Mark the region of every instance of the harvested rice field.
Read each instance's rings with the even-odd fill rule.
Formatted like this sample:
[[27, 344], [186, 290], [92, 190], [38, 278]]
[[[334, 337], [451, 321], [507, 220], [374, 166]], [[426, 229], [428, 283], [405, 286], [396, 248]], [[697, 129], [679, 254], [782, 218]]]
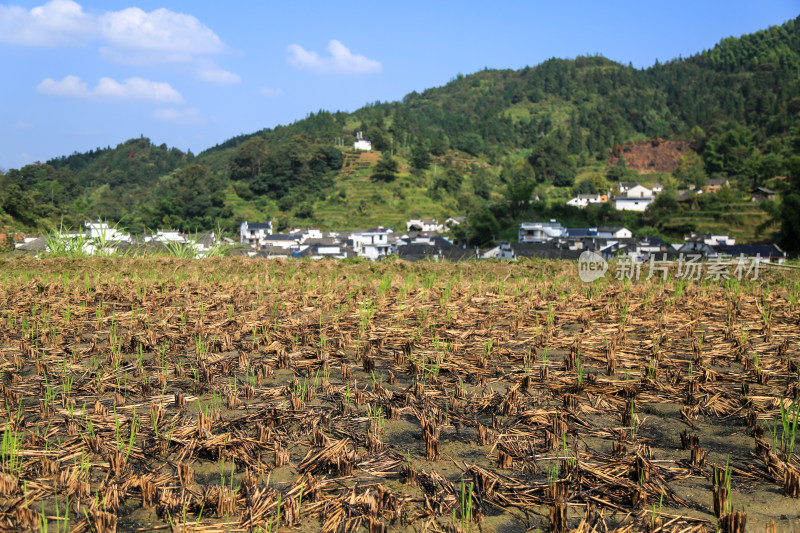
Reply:
[[0, 261], [0, 434], [0, 531], [169, 531], [179, 532], [594, 531], [702, 532], [793, 531], [800, 529], [800, 471], [795, 438], [800, 409], [800, 270], [764, 267], [757, 280], [661, 280], [580, 282], [576, 263], [536, 261], [516, 263], [356, 263], [231, 259], [130, 258], [65, 260], [8, 259]]

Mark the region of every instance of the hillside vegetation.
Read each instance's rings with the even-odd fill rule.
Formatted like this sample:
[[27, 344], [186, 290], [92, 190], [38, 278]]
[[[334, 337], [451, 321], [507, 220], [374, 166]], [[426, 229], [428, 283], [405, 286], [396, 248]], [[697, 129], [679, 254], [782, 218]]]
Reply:
[[[469, 215], [470, 224], [459, 237], [474, 243], [512, 235], [517, 220], [553, 216], [575, 224], [623, 223], [653, 234], [676, 236], [688, 229], [707, 230], [705, 215], [718, 224], [721, 213], [734, 215], [724, 222], [747, 238], [756, 238], [756, 230], [782, 232], [786, 246], [797, 248], [791, 237], [800, 209], [785, 208], [800, 203], [800, 127], [800, 18], [750, 35], [722, 40], [714, 49], [639, 70], [599, 56], [552, 60], [519, 70], [488, 70], [457, 76], [444, 86], [406, 95], [402, 101], [370, 104], [352, 113], [319, 111], [295, 123], [236, 137], [196, 155], [151, 144], [147, 138], [133, 139], [119, 145], [10, 170], [2, 176], [1, 223], [12, 228], [30, 229], [100, 217], [119, 221], [132, 229], [169, 226], [193, 231], [218, 225], [233, 229], [242, 220], [276, 219], [280, 228], [304, 225], [343, 229], [381, 224], [399, 226], [407, 217]], [[562, 205], [573, 193], [605, 191], [619, 181], [663, 182], [668, 192], [650, 214], [617, 213], [608, 206], [580, 211]], [[651, 140], [682, 148], [655, 169], [643, 168], [636, 160], [627, 165], [624, 147]], [[677, 206], [674, 202], [674, 190], [703, 183], [708, 177], [727, 177], [733, 187], [723, 194]], [[782, 203], [743, 207], [755, 186], [776, 188]], [[373, 143], [374, 152], [365, 157], [349, 151], [359, 130]]]

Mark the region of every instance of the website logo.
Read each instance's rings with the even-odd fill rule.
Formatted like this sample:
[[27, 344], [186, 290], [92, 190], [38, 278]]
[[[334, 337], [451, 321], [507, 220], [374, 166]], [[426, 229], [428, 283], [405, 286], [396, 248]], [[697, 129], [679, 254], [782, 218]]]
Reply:
[[582, 281], [588, 283], [592, 282], [604, 276], [608, 269], [608, 263], [602, 256], [592, 251], [584, 251], [580, 256], [578, 262], [579, 276]]

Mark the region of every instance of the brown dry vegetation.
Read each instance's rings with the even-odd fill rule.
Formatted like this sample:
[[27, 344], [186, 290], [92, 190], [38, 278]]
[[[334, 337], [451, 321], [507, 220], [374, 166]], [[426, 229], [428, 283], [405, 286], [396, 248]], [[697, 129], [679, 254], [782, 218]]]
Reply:
[[0, 263], [0, 364], [2, 368], [0, 520], [1, 530], [98, 531], [260, 531], [298, 529], [305, 531], [523, 531], [527, 529], [595, 531], [711, 531], [735, 531], [792, 528], [800, 490], [797, 456], [781, 430], [780, 405], [789, 410], [798, 393], [798, 277], [795, 270], [762, 272], [758, 282], [579, 282], [575, 263], [345, 264], [228, 259], [193, 261], [152, 259], [7, 260]]
[[670, 141], [657, 138], [655, 139], [622, 145], [617, 145], [609, 156], [608, 161], [609, 166], [615, 165], [621, 156], [623, 157], [627, 168], [645, 174], [656, 172], [661, 173], [672, 173], [677, 169], [680, 159], [690, 148], [690, 143], [686, 141]]

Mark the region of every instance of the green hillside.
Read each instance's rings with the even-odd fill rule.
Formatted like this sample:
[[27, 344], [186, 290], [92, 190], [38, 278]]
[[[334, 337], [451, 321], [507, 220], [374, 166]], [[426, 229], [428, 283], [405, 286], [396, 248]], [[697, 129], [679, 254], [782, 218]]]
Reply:
[[[724, 226], [746, 238], [755, 238], [758, 225], [768, 234], [791, 222], [778, 202], [759, 207], [746, 202], [753, 187], [769, 185], [777, 189], [779, 199], [800, 188], [796, 161], [800, 140], [800, 18], [751, 35], [726, 39], [710, 50], [639, 70], [598, 56], [551, 60], [519, 70], [486, 70], [456, 77], [444, 86], [406, 95], [401, 101], [370, 104], [352, 113], [319, 111], [295, 123], [232, 138], [195, 156], [137, 139], [108, 148], [11, 170], [3, 176], [0, 220], [5, 226], [31, 229], [55, 224], [63, 218], [75, 226], [85, 217], [106, 217], [136, 229], [168, 225], [194, 231], [221, 225], [233, 230], [241, 220], [277, 219], [279, 227], [303, 225], [342, 229], [380, 225], [400, 226], [409, 217], [469, 215], [471, 225], [461, 237], [475, 243], [511, 235], [517, 221], [537, 217], [556, 217], [574, 224], [622, 222], [651, 233], [677, 237], [686, 230]], [[609, 155], [620, 145], [650, 139], [686, 140], [691, 145], [670, 170], [657, 176], [668, 189], [664, 204], [649, 214], [617, 213], [607, 207], [577, 210], [562, 205], [574, 193], [606, 192], [618, 181], [653, 181], [654, 175], [639, 175], [622, 161], [609, 165]], [[717, 198], [672, 205], [669, 200], [674, 190], [702, 183], [709, 177], [728, 177], [732, 188]], [[373, 143], [374, 151], [363, 157], [349, 150], [359, 130]]]

